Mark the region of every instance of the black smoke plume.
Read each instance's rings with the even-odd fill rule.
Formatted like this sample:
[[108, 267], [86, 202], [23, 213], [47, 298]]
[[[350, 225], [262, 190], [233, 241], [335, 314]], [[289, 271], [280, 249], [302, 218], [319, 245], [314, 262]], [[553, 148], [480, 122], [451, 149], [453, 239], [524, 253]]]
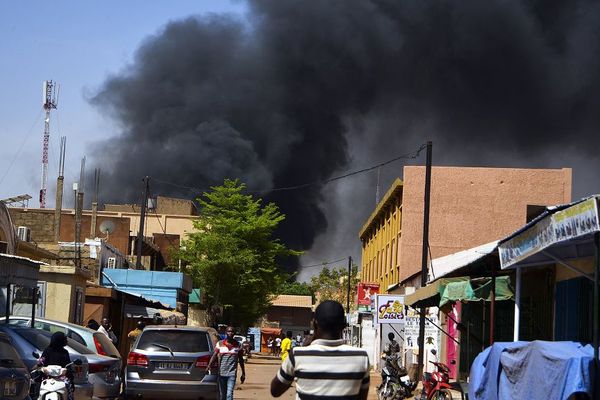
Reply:
[[[355, 241], [358, 230], [373, 206], [374, 188], [372, 183], [348, 180], [337, 205], [326, 204], [322, 184], [296, 191], [269, 193], [268, 189], [324, 180], [351, 167], [362, 167], [412, 150], [428, 139], [435, 140], [434, 160], [439, 164], [519, 166], [597, 166], [597, 149], [600, 139], [600, 4], [594, 1], [428, 0], [250, 0], [247, 15], [238, 17], [225, 15], [198, 16], [171, 23], [140, 46], [133, 63], [122, 72], [109, 78], [91, 101], [103, 111], [109, 111], [122, 129], [119, 135], [102, 143], [96, 163], [109, 172], [102, 187], [105, 201], [137, 201], [144, 174], [184, 186], [207, 188], [227, 178], [240, 178], [252, 190], [261, 190], [288, 215], [281, 235], [295, 249], [310, 249], [316, 236], [326, 231], [328, 223], [324, 211], [333, 208], [347, 210], [348, 224], [330, 220], [345, 235]], [[200, 194], [190, 190], [154, 182], [154, 192], [191, 198]], [[574, 182], [582, 194], [599, 183], [595, 174], [589, 183]], [[398, 168], [386, 172], [383, 186], [402, 171]]]

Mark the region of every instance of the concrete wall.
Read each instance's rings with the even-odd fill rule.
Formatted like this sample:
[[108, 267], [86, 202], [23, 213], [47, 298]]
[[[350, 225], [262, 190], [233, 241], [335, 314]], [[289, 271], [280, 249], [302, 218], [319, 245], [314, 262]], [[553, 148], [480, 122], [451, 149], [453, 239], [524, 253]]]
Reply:
[[[527, 205], [551, 205], [571, 202], [572, 169], [534, 169], [435, 167], [432, 170], [430, 222], [430, 241], [431, 257], [436, 258], [496, 240], [506, 236], [524, 225], [527, 217]], [[421, 262], [424, 185], [425, 167], [410, 166], [404, 168], [403, 214], [402, 219], [400, 247], [400, 283], [420, 273]]]
[[[38, 209], [10, 208], [10, 213], [15, 226], [27, 226], [31, 231], [31, 239], [36, 242], [41, 243], [54, 243], [54, 209]], [[104, 220], [111, 220], [115, 226], [115, 231], [110, 234], [108, 238], [108, 242], [119, 250], [122, 254], [128, 254], [130, 230], [130, 218], [115, 215], [98, 215], [95, 237], [103, 237], [107, 236], [98, 229]], [[60, 241], [67, 242], [71, 242], [75, 240], [75, 218], [73, 210], [63, 210], [61, 216], [61, 220]], [[90, 237], [91, 223], [91, 214], [84, 214], [82, 217], [81, 236], [83, 241]]]
[[31, 232], [31, 240], [40, 243], [54, 242], [54, 209], [48, 209], [43, 210], [39, 209], [28, 209], [10, 208], [9, 210], [13, 223], [16, 227], [21, 226], [25, 226], [29, 228]]
[[199, 326], [201, 327], [206, 326], [206, 319], [207, 315], [206, 310], [200, 308], [200, 306], [196, 304], [190, 304], [188, 308], [188, 314], [187, 325], [192, 326]]
[[266, 319], [271, 322], [279, 322], [279, 326], [282, 330], [284, 336], [288, 330], [292, 330], [294, 335], [301, 334], [303, 335], [305, 330], [310, 330], [310, 324], [312, 316], [312, 309], [308, 308], [294, 307], [287, 307], [271, 306], [266, 315]]
[[45, 318], [66, 322], [74, 322], [75, 296], [75, 289], [78, 287], [84, 290], [84, 294], [83, 301], [85, 301], [86, 279], [86, 275], [76, 272], [76, 267], [66, 266], [42, 266], [39, 273], [39, 280], [46, 282], [45, 311]]

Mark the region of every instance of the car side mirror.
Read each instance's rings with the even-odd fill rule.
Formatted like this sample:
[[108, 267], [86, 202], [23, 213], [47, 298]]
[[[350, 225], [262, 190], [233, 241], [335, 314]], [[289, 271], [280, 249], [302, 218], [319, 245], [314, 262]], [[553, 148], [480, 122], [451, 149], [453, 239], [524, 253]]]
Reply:
[[82, 365], [82, 360], [80, 359], [76, 359], [73, 363], [76, 365]]
[[33, 357], [37, 359], [41, 358], [40, 357], [40, 354], [34, 351], [33, 350], [32, 355]]

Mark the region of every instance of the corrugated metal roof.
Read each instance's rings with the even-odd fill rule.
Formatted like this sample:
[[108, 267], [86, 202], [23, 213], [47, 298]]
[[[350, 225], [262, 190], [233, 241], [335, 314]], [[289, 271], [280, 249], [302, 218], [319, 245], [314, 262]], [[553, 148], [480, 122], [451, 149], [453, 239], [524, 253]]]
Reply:
[[312, 296], [296, 295], [279, 295], [273, 300], [272, 304], [273, 306], [288, 307], [312, 308]]

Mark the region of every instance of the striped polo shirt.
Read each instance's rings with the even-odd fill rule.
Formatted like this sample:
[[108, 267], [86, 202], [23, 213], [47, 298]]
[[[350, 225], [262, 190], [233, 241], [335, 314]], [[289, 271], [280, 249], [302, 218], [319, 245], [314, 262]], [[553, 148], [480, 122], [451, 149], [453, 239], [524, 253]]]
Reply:
[[368, 389], [370, 381], [369, 372], [369, 363], [366, 351], [344, 344], [342, 340], [332, 340], [316, 339], [308, 347], [296, 347], [291, 350], [288, 357], [284, 360], [277, 374], [278, 381], [290, 385], [295, 377], [297, 395], [296, 399], [303, 400], [325, 400], [329, 399], [342, 400], [353, 400], [359, 398], [360, 389]]

